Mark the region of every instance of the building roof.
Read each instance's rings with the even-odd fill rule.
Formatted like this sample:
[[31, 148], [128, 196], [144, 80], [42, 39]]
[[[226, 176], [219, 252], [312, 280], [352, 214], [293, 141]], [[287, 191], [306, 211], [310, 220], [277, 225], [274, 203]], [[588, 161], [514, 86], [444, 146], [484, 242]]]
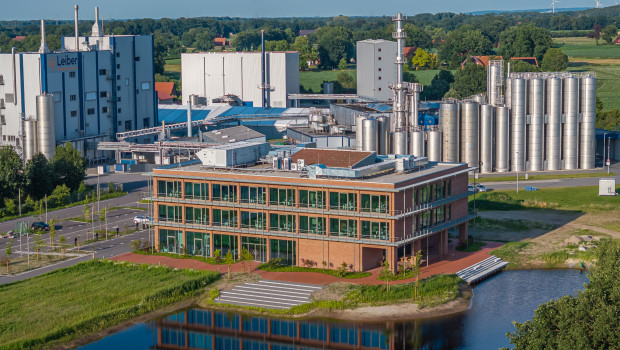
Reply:
[[174, 86], [174, 82], [155, 82], [155, 90], [157, 91], [158, 99], [161, 100], [167, 100], [175, 98], [174, 93], [175, 91]]
[[415, 55], [415, 51], [417, 50], [417, 47], [413, 46], [411, 47], [405, 47], [404, 50], [405, 57], [411, 57]]
[[369, 157], [376, 154], [373, 152], [366, 152], [346, 150], [323, 149], [311, 148], [305, 148], [290, 156], [295, 164], [300, 158], [304, 160], [305, 165], [318, 164], [322, 164], [328, 167], [341, 168], [352, 168], [359, 163]]
[[536, 57], [511, 57], [510, 60], [518, 60], [523, 61], [529, 64], [533, 65], [538, 66], [538, 62]]
[[25, 36], [17, 36], [15, 37], [11, 40], [17, 41], [21, 41], [25, 39], [27, 37]]
[[614, 44], [616, 44], [620, 45], [620, 36], [619, 36], [614, 40]]
[[204, 141], [211, 142], [221, 144], [225, 144], [235, 142], [250, 140], [258, 138], [264, 138], [264, 135], [245, 126], [236, 126], [228, 128], [211, 131], [204, 134], [205, 137], [209, 139]]
[[481, 65], [486, 68], [488, 66], [491, 56], [471, 56], [467, 58], [462, 62], [461, 67], [463, 69], [466, 63], [471, 62], [476, 64]]
[[214, 38], [214, 42], [216, 46], [225, 46], [227, 42], [226, 38]]

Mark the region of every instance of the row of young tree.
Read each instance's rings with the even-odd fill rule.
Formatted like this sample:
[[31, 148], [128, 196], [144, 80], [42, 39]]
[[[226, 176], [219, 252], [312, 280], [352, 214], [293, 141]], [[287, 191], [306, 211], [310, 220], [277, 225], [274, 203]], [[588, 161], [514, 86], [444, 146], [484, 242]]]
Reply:
[[[35, 154], [24, 166], [22, 160], [12, 146], [0, 146], [0, 209], [3, 216], [10, 216], [18, 213], [17, 205], [20, 201], [24, 206], [21, 211], [26, 212], [35, 210], [45, 204], [40, 200], [47, 196], [54, 206], [63, 205], [72, 192], [78, 191], [87, 192], [84, 184], [86, 165], [84, 160], [79, 151], [69, 143], [57, 147], [53, 159], [49, 160], [40, 153]], [[21, 193], [21, 199], [17, 198]]]

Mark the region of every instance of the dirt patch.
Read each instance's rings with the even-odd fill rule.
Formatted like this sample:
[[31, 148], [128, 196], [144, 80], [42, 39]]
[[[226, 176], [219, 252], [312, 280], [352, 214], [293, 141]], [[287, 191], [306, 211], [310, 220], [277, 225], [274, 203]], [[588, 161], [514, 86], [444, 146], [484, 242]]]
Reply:
[[331, 300], [338, 301], [343, 299], [346, 295], [350, 289], [352, 285], [351, 283], [343, 282], [336, 282], [325, 286], [324, 288], [313, 293], [312, 296], [313, 299], [318, 301], [323, 300]]

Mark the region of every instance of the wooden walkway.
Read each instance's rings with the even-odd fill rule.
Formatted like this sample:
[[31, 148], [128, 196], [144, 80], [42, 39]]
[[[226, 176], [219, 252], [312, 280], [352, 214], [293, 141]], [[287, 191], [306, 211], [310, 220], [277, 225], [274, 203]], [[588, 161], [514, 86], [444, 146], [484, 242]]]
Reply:
[[491, 257], [473, 265], [462, 270], [457, 272], [456, 275], [460, 277], [468, 284], [474, 284], [483, 280], [495, 274], [500, 272], [508, 263], [499, 258], [495, 256], [491, 256]]

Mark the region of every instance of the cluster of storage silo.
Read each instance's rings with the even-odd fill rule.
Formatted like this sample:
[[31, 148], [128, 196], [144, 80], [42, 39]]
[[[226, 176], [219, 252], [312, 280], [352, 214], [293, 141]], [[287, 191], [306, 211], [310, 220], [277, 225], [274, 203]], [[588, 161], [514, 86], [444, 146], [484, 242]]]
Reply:
[[506, 78], [506, 104], [502, 103], [503, 97], [495, 95], [489, 88], [489, 103], [480, 95], [461, 101], [445, 101], [441, 102], [439, 122], [443, 140], [441, 150], [441, 162], [462, 162], [474, 167], [480, 167], [480, 172], [535, 171], [553, 170], [594, 169], [595, 143], [596, 88], [596, 77], [591, 73], [513, 73]]
[[56, 148], [55, 138], [54, 117], [54, 106], [53, 95], [47, 94], [36, 96], [36, 119], [27, 119], [23, 120], [24, 138], [24, 160], [31, 159], [37, 153], [42, 153], [47, 159], [52, 159]]

